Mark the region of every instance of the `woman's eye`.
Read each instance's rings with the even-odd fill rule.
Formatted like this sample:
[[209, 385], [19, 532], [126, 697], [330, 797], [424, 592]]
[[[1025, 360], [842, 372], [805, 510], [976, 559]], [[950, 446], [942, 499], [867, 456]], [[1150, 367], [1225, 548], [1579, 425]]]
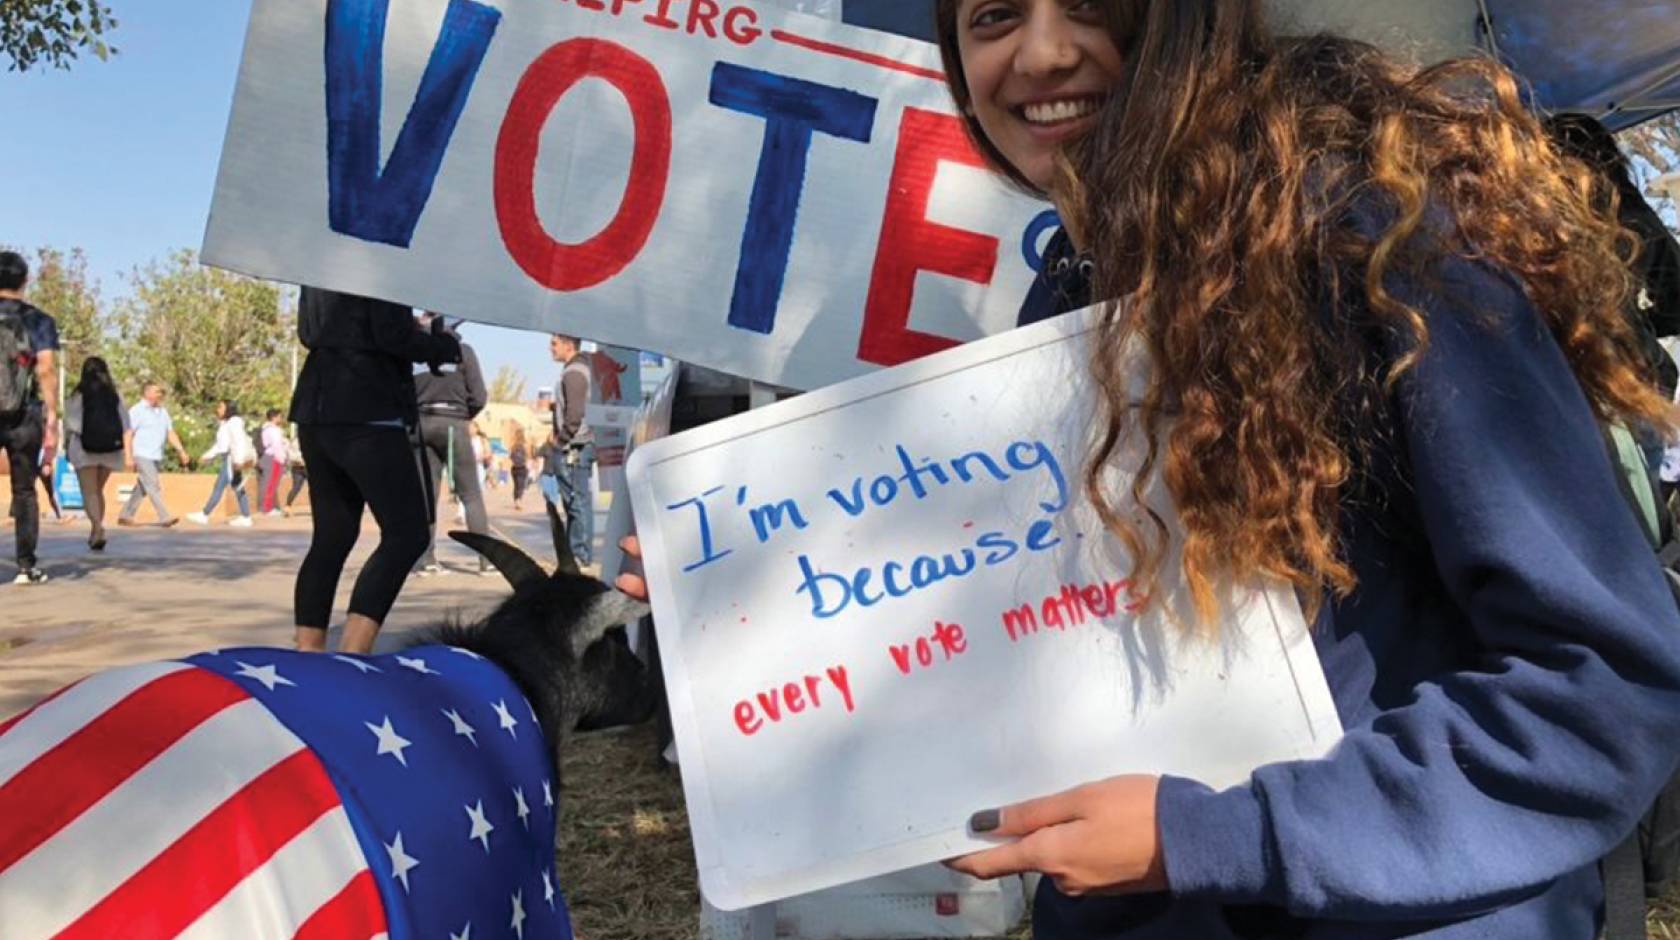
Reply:
[[1010, 8], [1003, 6], [991, 6], [976, 11], [970, 19], [970, 29], [983, 29], [997, 26], [1008, 21], [1014, 17], [1014, 13]]

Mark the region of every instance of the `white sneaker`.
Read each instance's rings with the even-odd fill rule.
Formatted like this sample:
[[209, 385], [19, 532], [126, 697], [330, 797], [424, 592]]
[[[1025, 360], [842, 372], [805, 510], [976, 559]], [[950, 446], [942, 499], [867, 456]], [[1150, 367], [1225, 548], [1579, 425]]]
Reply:
[[279, 509], [273, 509], [264, 514], [270, 518], [281, 518], [286, 515]]
[[415, 571], [416, 576], [423, 578], [435, 577], [447, 574], [449, 572], [438, 564], [434, 563], [423, 566]]
[[183, 517], [188, 521], [198, 525], [205, 526], [209, 525], [210, 521], [208, 516], [201, 512], [192, 512], [187, 514]]
[[38, 568], [20, 569], [12, 583], [16, 585], [35, 585], [47, 582], [49, 578], [45, 572]]
[[251, 517], [247, 516], [240, 516], [228, 521], [229, 527], [249, 528], [253, 527], [253, 521]]

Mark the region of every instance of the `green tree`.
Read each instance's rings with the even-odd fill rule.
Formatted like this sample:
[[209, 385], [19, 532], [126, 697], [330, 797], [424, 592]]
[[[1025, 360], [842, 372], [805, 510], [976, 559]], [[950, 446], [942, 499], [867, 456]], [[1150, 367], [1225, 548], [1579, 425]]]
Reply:
[[109, 8], [96, 0], [0, 0], [0, 53], [10, 59], [9, 71], [26, 71], [38, 63], [65, 69], [85, 50], [103, 61], [118, 50], [103, 38], [118, 26]]
[[488, 399], [494, 403], [516, 403], [524, 401], [528, 380], [514, 367], [504, 364], [497, 371], [488, 388]]
[[290, 392], [290, 371], [295, 332], [295, 310], [282, 302], [280, 286], [198, 264], [193, 251], [183, 250], [132, 275], [132, 295], [119, 305], [113, 317], [112, 359], [126, 393], [137, 396], [141, 382], [154, 379], [169, 389], [176, 426], [191, 453], [207, 450], [215, 431], [214, 403], [223, 398], [234, 400], [248, 417], [271, 407], [284, 407]]
[[44, 247], [37, 250], [31, 265], [31, 277], [28, 292], [30, 302], [55, 318], [58, 327], [61, 347], [60, 359], [66, 371], [68, 384], [72, 387], [77, 381], [83, 361], [89, 356], [102, 354], [105, 343], [106, 320], [98, 284], [89, 278], [85, 253], [79, 248], [64, 250]]

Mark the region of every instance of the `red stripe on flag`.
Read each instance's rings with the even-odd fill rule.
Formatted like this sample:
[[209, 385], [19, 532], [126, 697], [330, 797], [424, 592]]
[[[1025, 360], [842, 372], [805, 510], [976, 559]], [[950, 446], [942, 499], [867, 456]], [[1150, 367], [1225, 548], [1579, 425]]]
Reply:
[[771, 37], [777, 41], [819, 52], [868, 64], [879, 67], [941, 82], [945, 80], [944, 72], [913, 65], [883, 56], [775, 29], [771, 31]]
[[10, 867], [203, 722], [229, 706], [249, 697], [237, 684], [205, 670], [194, 668], [169, 674], [138, 689], [63, 740], [0, 787], [0, 818], [9, 821], [0, 834], [0, 873]]
[[19, 714], [0, 723], [0, 736], [3, 736], [20, 722], [39, 709], [77, 686], [82, 680], [76, 682], [59, 689], [40, 701], [30, 708]]
[[177, 841], [61, 933], [56, 940], [98, 940], [119, 936], [175, 936], [194, 922], [295, 837], [339, 804], [337, 793], [316, 756], [306, 748], [275, 765], [205, 817]]
[[388, 931], [377, 886], [371, 871], [363, 870], [333, 899], [319, 909], [300, 927], [292, 940], [363, 940]]

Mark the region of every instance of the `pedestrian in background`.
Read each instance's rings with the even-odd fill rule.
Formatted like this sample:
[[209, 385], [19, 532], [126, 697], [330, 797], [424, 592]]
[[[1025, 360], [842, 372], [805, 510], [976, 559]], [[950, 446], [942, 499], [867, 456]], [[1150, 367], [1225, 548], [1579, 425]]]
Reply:
[[80, 379], [65, 406], [65, 426], [67, 437], [67, 456], [77, 475], [85, 512], [90, 522], [89, 549], [102, 552], [107, 544], [105, 528], [105, 489], [112, 474], [132, 465], [134, 457], [128, 448], [131, 440], [128, 411], [110, 373], [107, 363], [101, 357], [90, 357], [84, 361]]
[[179, 519], [170, 512], [163, 497], [160, 475], [165, 443], [173, 447], [183, 467], [191, 465], [190, 457], [173, 426], [172, 417], [164, 406], [166, 392], [158, 382], [146, 382], [142, 389], [142, 400], [128, 410], [128, 425], [124, 445], [126, 469], [139, 475], [117, 520], [119, 526], [133, 526], [135, 514], [143, 498], [151, 500], [160, 525], [167, 528], [176, 525]]
[[220, 459], [216, 482], [203, 510], [188, 514], [187, 520], [199, 525], [209, 525], [210, 517], [230, 486], [233, 490], [238, 508], [238, 515], [228, 523], [231, 527], [249, 528], [253, 525], [249, 499], [244, 487], [244, 475], [256, 462], [255, 448], [235, 403], [225, 399], [216, 404], [216, 416], [219, 422], [216, 438], [212, 448], [201, 457], [203, 464]]
[[594, 462], [594, 437], [585, 417], [592, 383], [590, 360], [582, 351], [577, 337], [557, 333], [551, 336], [550, 348], [553, 359], [562, 365], [561, 379], [556, 384], [556, 399], [552, 406], [552, 425], [556, 450], [544, 470], [554, 481], [559, 501], [564, 507], [569, 545], [580, 566], [592, 564], [593, 532], [593, 502], [591, 484]]
[[308, 473], [300, 442], [294, 434], [287, 442], [287, 455], [288, 471], [291, 478], [291, 485], [284, 502], [285, 512], [290, 514], [295, 501], [308, 482]]
[[0, 252], [0, 448], [7, 452], [12, 491], [11, 513], [16, 523], [15, 539], [18, 570], [14, 584], [40, 584], [48, 578], [36, 565], [39, 517], [36, 489], [38, 477], [51, 466], [56, 450], [56, 429], [58, 418], [56, 356], [59, 344], [55, 319], [22, 299], [30, 272], [26, 261], [16, 252]]
[[517, 422], [508, 422], [509, 460], [513, 491], [513, 510], [521, 513], [523, 496], [529, 482], [530, 474], [529, 464], [531, 457], [525, 429]]
[[289, 446], [285, 429], [282, 422], [283, 414], [279, 409], [268, 409], [261, 431], [259, 465], [259, 489], [261, 496], [259, 511], [268, 516], [275, 517], [287, 515], [279, 506], [278, 487], [288, 465]]
[[[425, 466], [429, 468], [433, 505], [429, 520], [436, 520], [436, 505], [442, 478], [447, 467], [450, 489], [461, 507], [468, 531], [486, 535], [490, 529], [481, 486], [481, 464], [475, 453], [476, 434], [472, 422], [488, 403], [488, 393], [475, 352], [469, 344], [461, 343], [459, 368], [418, 374], [413, 378], [419, 405], [419, 430]], [[431, 524], [432, 533], [417, 572], [423, 577], [445, 573], [435, 555], [435, 522]], [[433, 313], [421, 319], [422, 327], [445, 321]], [[477, 562], [480, 573], [493, 575], [494, 571], [481, 557]]]
[[340, 648], [347, 652], [368, 654], [411, 569], [426, 550], [435, 508], [427, 499], [410, 435], [420, 421], [411, 363], [428, 363], [436, 368], [462, 360], [461, 344], [439, 317], [425, 330], [414, 319], [411, 307], [306, 286], [299, 295], [298, 338], [309, 351], [293, 397], [290, 418], [297, 426], [311, 485], [312, 541], [298, 572], [294, 597], [297, 649], [325, 651], [334, 595], [346, 561], [359, 536], [363, 510], [371, 510], [380, 530], [380, 542], [357, 577]]

